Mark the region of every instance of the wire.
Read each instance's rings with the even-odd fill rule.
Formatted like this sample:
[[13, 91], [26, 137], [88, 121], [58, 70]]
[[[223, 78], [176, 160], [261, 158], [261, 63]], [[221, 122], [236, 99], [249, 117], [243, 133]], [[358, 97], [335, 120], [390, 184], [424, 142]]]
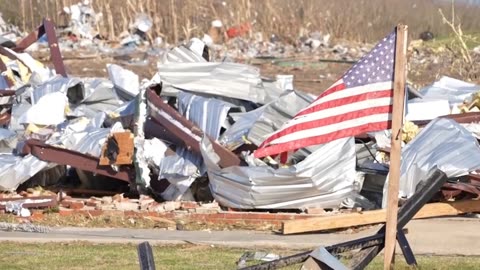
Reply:
[[377, 160], [375, 155], [373, 154], [368, 146], [363, 140], [356, 138], [355, 137], [355, 142], [357, 142], [357, 141], [363, 144], [374, 160], [375, 161], [379, 164], [383, 166], [384, 168], [389, 169], [389, 166], [386, 165], [382, 163]]

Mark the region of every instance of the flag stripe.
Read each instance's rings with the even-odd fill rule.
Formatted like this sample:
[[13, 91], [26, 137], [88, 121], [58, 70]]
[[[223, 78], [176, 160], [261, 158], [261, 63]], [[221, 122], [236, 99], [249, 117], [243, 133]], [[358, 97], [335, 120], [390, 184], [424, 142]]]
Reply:
[[[332, 117], [320, 119], [302, 123], [288, 128], [281, 131], [274, 139], [269, 142], [274, 143], [281, 143], [277, 140], [280, 138], [293, 138], [289, 140], [295, 140], [295, 137], [299, 137], [302, 132], [306, 132], [317, 128], [322, 127], [322, 132], [315, 135], [321, 135], [325, 133], [330, 133], [332, 129], [338, 128], [338, 126], [342, 126], [347, 124], [356, 119], [370, 116], [374, 117], [379, 114], [384, 115], [383, 121], [388, 121], [389, 117], [386, 113], [392, 113], [392, 106], [388, 105], [380, 107], [376, 107], [366, 110], [353, 111], [345, 114], [332, 116]], [[347, 128], [350, 126], [346, 126]]]
[[335, 139], [353, 136], [357, 134], [373, 131], [385, 130], [391, 127], [391, 121], [386, 122], [382, 121], [377, 123], [368, 123], [363, 125], [350, 128], [342, 129], [331, 133], [313, 137], [306, 139], [303, 138], [292, 141], [286, 143], [270, 145], [262, 148], [257, 149], [254, 153], [255, 157], [259, 157], [275, 155], [279, 153], [284, 152], [284, 149], [298, 149], [312, 145], [321, 144], [326, 143], [332, 141], [332, 138]]
[[[340, 79], [331, 86], [325, 91], [320, 94], [317, 98], [317, 100], [318, 100], [325, 97], [326, 96], [334, 93], [345, 89], [345, 86], [342, 79]], [[299, 111], [300, 112], [296, 114], [298, 115], [301, 115], [310, 108], [309, 107], [309, 106]]]
[[[335, 92], [327, 96], [321, 98], [317, 98], [313, 103], [309, 105], [307, 109], [296, 115], [298, 116], [325, 108], [326, 107], [317, 107], [318, 105], [326, 103], [335, 100], [341, 100], [345, 98], [354, 96], [358, 96], [362, 94], [373, 93], [379, 91], [383, 89], [393, 90], [393, 83], [390, 81], [387, 82], [377, 83], [366, 85], [350, 88], [343, 89]], [[339, 103], [336, 106], [344, 104]]]
[[[297, 119], [295, 119], [289, 122], [280, 130], [274, 133], [261, 144], [259, 148], [260, 148], [280, 137], [299, 130], [303, 127], [302, 123], [308, 123], [312, 122], [321, 123], [327, 125], [338, 122], [343, 119], [351, 119], [357, 115], [360, 116], [372, 115], [378, 112], [374, 109], [380, 107], [391, 106], [393, 101], [392, 96], [394, 91], [388, 90], [381, 94], [387, 96], [385, 97], [365, 100], [358, 102], [328, 109], [309, 114]], [[326, 118], [327, 121], [318, 121]], [[358, 113], [364, 110], [364, 113]], [[381, 110], [382, 113], [386, 111]]]
[[[295, 140], [309, 138], [307, 137], [327, 134], [341, 129], [347, 128], [351, 128], [357, 126], [361, 126], [370, 122], [376, 123], [381, 121], [388, 122], [391, 118], [391, 109], [386, 106], [377, 108], [380, 111], [385, 111], [382, 113], [378, 113], [373, 115], [369, 114], [359, 117], [350, 117], [352, 118], [341, 122], [332, 123], [328, 125], [324, 126], [319, 126], [308, 129], [300, 129], [297, 131], [288, 133], [276, 139], [271, 141], [272, 144], [277, 144]], [[358, 114], [364, 113], [366, 111], [359, 111]], [[352, 116], [356, 116], [353, 113]], [[296, 127], [299, 128], [300, 126]]]
[[393, 91], [389, 90], [383, 90], [376, 93], [369, 93], [361, 95], [350, 97], [340, 100], [332, 101], [319, 107], [319, 110], [306, 115], [296, 117], [287, 124], [281, 128], [283, 129], [301, 123], [310, 121], [316, 119], [326, 118], [332, 116], [344, 114], [352, 111], [356, 111], [365, 109], [366, 110], [372, 107], [378, 106], [391, 105], [393, 101]]

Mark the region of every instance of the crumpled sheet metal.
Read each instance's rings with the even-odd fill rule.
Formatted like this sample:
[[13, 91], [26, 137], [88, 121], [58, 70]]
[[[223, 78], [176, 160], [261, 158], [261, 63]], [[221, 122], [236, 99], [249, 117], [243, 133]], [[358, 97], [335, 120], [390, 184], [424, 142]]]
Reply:
[[31, 95], [31, 100], [32, 104], [36, 104], [40, 99], [42, 97], [48, 94], [59, 92], [64, 93], [69, 99], [69, 103], [78, 103], [83, 100], [87, 93], [83, 83], [80, 79], [72, 77], [67, 78], [57, 75], [44, 82], [44, 83], [34, 88]]
[[255, 144], [259, 145], [272, 133], [282, 127], [284, 123], [291, 119], [302, 109], [308, 106], [314, 99], [312, 96], [298, 91], [285, 91], [276, 101], [266, 104], [262, 114], [258, 118], [248, 133], [248, 139]]
[[[399, 193], [399, 197], [409, 198], [414, 194], [416, 187], [422, 179], [427, 179], [429, 174], [436, 167], [442, 171], [449, 177], [457, 177], [469, 174], [470, 171], [480, 169], [480, 147], [477, 141], [468, 130], [457, 123], [453, 120], [444, 118], [438, 118], [431, 121], [402, 151], [402, 157]], [[382, 192], [384, 193], [382, 205], [385, 207], [387, 199], [388, 179]]]
[[116, 92], [127, 100], [132, 100], [139, 93], [140, 85], [139, 76], [131, 71], [123, 68], [123, 67], [113, 64], [107, 64], [107, 69], [110, 79], [113, 83], [118, 92]]
[[435, 82], [431, 85], [423, 88], [420, 91], [423, 97], [420, 99], [413, 99], [412, 102], [420, 102], [428, 100], [448, 100], [451, 105], [461, 103], [473, 93], [479, 91], [480, 86], [470, 83], [445, 76], [439, 80]]
[[200, 94], [206, 94], [233, 98], [250, 101], [256, 103], [264, 104], [269, 101], [258, 70], [257, 68], [243, 64], [224, 62], [216, 63], [206, 62], [204, 63], [178, 63], [160, 64], [158, 67], [159, 71], [158, 73], [164, 85], [162, 91], [162, 95], [171, 96], [177, 95], [179, 91], [183, 90]]
[[201, 145], [201, 152], [208, 169], [211, 190], [215, 200], [224, 206], [240, 209], [289, 209], [309, 207], [321, 207], [326, 208], [339, 207], [344, 200], [352, 196], [354, 190], [353, 185], [356, 177], [355, 164], [356, 164], [354, 138], [344, 138], [319, 146], [318, 149], [301, 162], [291, 167], [275, 169], [268, 166], [254, 167], [246, 167], [234, 166], [222, 169], [217, 165], [218, 157], [212, 150], [211, 143], [208, 139], [203, 139]]
[[32, 124], [49, 126], [50, 125], [57, 125], [65, 121], [66, 117], [65, 112], [68, 105], [67, 99], [63, 93], [59, 92], [53, 92], [42, 96], [37, 100], [35, 104], [31, 107], [23, 114], [22, 114], [18, 120], [18, 123], [25, 124], [25, 123]]
[[71, 77], [66, 78], [59, 76], [55, 76], [34, 89], [31, 94], [32, 104], [36, 104], [43, 96], [54, 93], [63, 93], [68, 99], [72, 111], [69, 112], [68, 115], [77, 117], [84, 116], [91, 118], [100, 112], [114, 111], [123, 105], [124, 101], [119, 98], [112, 82], [106, 79], [96, 78], [88, 78], [82, 79]]
[[194, 123], [205, 133], [213, 139], [217, 140], [220, 134], [220, 130], [226, 119], [228, 112], [233, 105], [217, 99], [198, 96], [185, 92], [180, 92], [178, 96], [178, 111], [187, 119]]
[[124, 103], [118, 96], [111, 81], [104, 79], [97, 78], [93, 79], [87, 79], [83, 80], [86, 93], [84, 98], [78, 106], [74, 106], [73, 111], [68, 115], [77, 116], [85, 116], [89, 118], [93, 118], [97, 114], [101, 112], [109, 112], [114, 111], [123, 105]]
[[[159, 167], [159, 179], [166, 178], [175, 189], [171, 188], [161, 196], [166, 200], [179, 200], [197, 177], [206, 172], [202, 157], [198, 154], [188, 150], [184, 147], [177, 147], [176, 151], [176, 155], [165, 157]], [[179, 112], [187, 119], [191, 121], [195, 124], [206, 134], [214, 140], [218, 139], [222, 125], [226, 120], [228, 112], [233, 105], [214, 98], [207, 98], [198, 96], [185, 92], [180, 92], [178, 96], [178, 104]]]
[[14, 191], [18, 186], [26, 181], [42, 170], [48, 167], [48, 163], [40, 160], [32, 155], [28, 155], [24, 157], [16, 156], [12, 154], [0, 154], [0, 190], [5, 191]]
[[161, 65], [163, 64], [176, 63], [203, 63], [207, 62], [201, 55], [196, 53], [189, 48], [185, 46], [178, 46], [180, 47], [176, 47], [164, 54]]
[[230, 114], [235, 121], [235, 123], [222, 134], [219, 140], [220, 143], [230, 149], [236, 148], [245, 143], [244, 139], [250, 131], [252, 127], [260, 116], [262, 115], [264, 110], [265, 110], [266, 106], [261, 107], [256, 109], [245, 113]]
[[411, 121], [426, 120], [430, 120], [443, 115], [447, 115], [451, 113], [460, 113], [458, 106], [462, 104], [466, 99], [470, 99], [472, 94], [480, 90], [480, 86], [470, 83], [445, 76], [431, 85], [425, 87], [420, 90], [422, 97], [409, 100], [407, 110], [406, 118]]

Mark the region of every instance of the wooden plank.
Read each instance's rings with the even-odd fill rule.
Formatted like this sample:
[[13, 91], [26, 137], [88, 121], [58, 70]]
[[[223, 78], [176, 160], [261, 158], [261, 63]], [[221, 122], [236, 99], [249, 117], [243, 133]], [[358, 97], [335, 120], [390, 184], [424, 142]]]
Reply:
[[129, 131], [119, 132], [113, 134], [113, 137], [116, 141], [118, 143], [119, 149], [118, 155], [115, 161], [110, 161], [106, 154], [108, 139], [102, 147], [101, 156], [99, 161], [99, 165], [128, 165], [132, 164], [133, 160], [134, 148], [134, 141], [133, 143], [134, 138], [133, 134]]
[[[328, 230], [346, 228], [354, 226], [368, 225], [371, 224], [382, 223], [386, 221], [386, 210], [384, 209], [368, 211], [317, 217], [307, 219], [286, 221], [282, 225], [282, 234], [289, 234]], [[480, 212], [480, 200], [468, 200], [445, 203], [432, 203], [424, 205], [420, 211], [414, 216], [414, 219], [429, 218], [443, 216], [450, 216], [474, 212]]]
[[400, 174], [401, 154], [402, 132], [404, 110], [405, 92], [406, 72], [407, 30], [407, 26], [399, 24], [396, 28], [395, 64], [394, 69], [394, 80], [393, 89], [394, 93], [393, 100], [392, 125], [391, 145], [390, 164], [388, 187], [386, 222], [385, 249], [384, 252], [384, 269], [391, 269], [393, 265], [396, 242], [398, 210], [398, 195]]

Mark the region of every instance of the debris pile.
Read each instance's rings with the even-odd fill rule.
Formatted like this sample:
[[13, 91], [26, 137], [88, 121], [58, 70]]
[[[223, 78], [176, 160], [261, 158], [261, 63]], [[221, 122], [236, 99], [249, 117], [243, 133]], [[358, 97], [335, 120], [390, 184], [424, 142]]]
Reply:
[[[39, 36], [34, 33], [21, 40], [13, 48], [1, 47], [0, 108], [0, 190], [11, 192], [37, 186], [59, 190], [84, 190], [82, 194], [107, 193], [130, 193], [151, 196], [157, 200], [177, 202], [182, 201], [218, 202], [222, 207], [237, 209], [265, 209], [352, 208], [372, 209], [384, 207], [390, 137], [389, 130], [361, 135], [356, 138], [344, 138], [325, 144], [298, 149], [283, 161], [270, 157], [258, 159], [251, 154], [273, 132], [316, 99], [314, 95], [294, 89], [292, 75], [279, 75], [274, 79], [263, 78], [256, 67], [229, 61], [213, 62], [212, 52], [215, 48], [196, 38], [183, 45], [166, 50], [158, 62], [158, 71], [150, 80], [141, 78], [135, 73], [115, 64], [107, 64], [109, 78], [84, 78], [68, 76], [62, 61], [52, 22], [45, 20], [38, 31], [46, 33], [54, 71], [24, 52]], [[479, 196], [480, 148], [477, 141], [480, 135], [479, 86], [445, 77], [418, 92], [409, 88], [410, 98], [408, 103], [405, 130], [400, 196], [409, 199], [415, 192], [420, 180], [425, 179], [434, 168], [439, 168], [451, 179], [444, 186], [442, 194], [448, 200]], [[84, 2], [64, 10], [73, 17], [68, 31], [83, 39], [96, 39], [93, 27], [97, 16]], [[363, 51], [330, 46], [329, 37], [318, 33], [313, 33], [302, 43], [312, 50], [322, 50], [340, 54], [344, 60], [357, 58]], [[101, 200], [93, 199], [80, 205], [63, 200], [62, 206], [69, 208], [82, 207], [86, 204], [101, 208], [140, 210], [159, 206], [152, 201], [133, 203], [120, 200], [113, 204], [104, 205]], [[140, 15], [132, 26], [132, 39], [122, 41], [122, 46], [127, 47], [148, 39], [146, 34], [153, 25], [146, 15]], [[26, 214], [22, 207], [32, 202], [22, 201], [5, 207], [18, 214]], [[275, 40], [248, 44], [266, 44], [268, 55], [274, 50]], [[249, 49], [256, 56], [263, 54], [263, 48]], [[229, 41], [235, 44], [242, 41], [236, 37]]]

